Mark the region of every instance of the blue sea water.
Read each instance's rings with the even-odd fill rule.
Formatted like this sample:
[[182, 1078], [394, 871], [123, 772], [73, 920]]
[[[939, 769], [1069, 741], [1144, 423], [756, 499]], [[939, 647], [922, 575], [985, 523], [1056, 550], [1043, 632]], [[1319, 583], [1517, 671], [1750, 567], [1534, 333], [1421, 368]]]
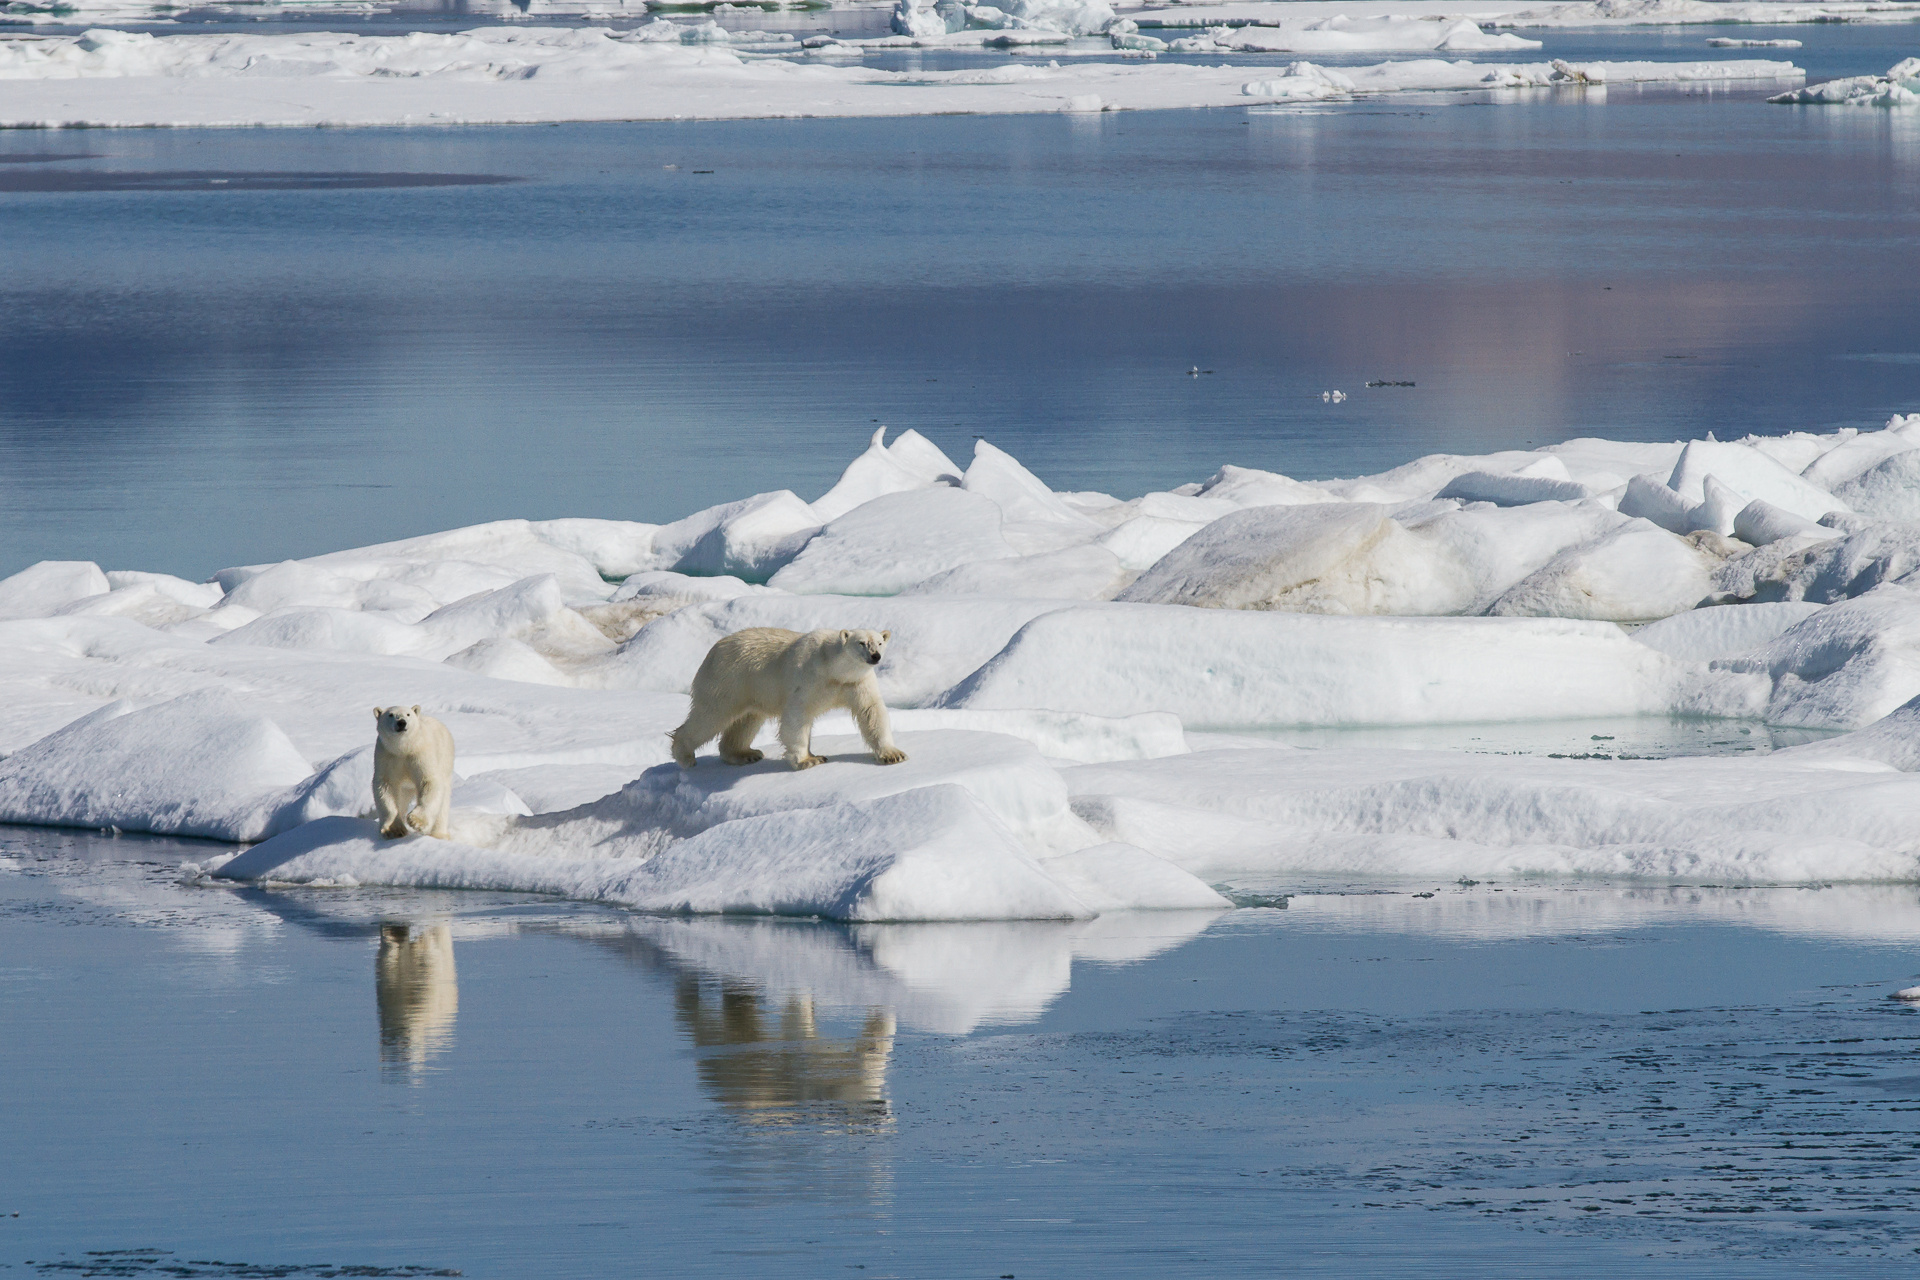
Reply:
[[[51, 556], [190, 575], [513, 515], [669, 519], [723, 499], [784, 487], [815, 497], [878, 426], [920, 429], [964, 463], [977, 436], [1009, 449], [1055, 486], [1131, 494], [1202, 478], [1227, 462], [1312, 478], [1375, 471], [1432, 451], [1479, 452], [1591, 435], [1647, 440], [1857, 426], [1920, 407], [1920, 317], [1902, 284], [1920, 258], [1920, 119], [1909, 113], [1767, 106], [1764, 87], [1615, 88], [1394, 98], [1303, 109], [466, 129], [27, 131], [0, 135], [0, 572]], [[1541, 57], [1791, 56], [1817, 77], [1882, 69], [1915, 50], [1913, 26], [1814, 26], [1547, 33]], [[1804, 50], [1708, 50], [1707, 34], [1799, 37]], [[503, 177], [485, 184], [418, 185], [418, 175]]]
[[816, 922], [645, 917], [521, 895], [218, 887], [180, 882], [178, 861], [205, 854], [189, 842], [14, 830], [0, 841], [0, 1273], [12, 1276], [731, 1276], [1014, 1277], [1911, 1275], [1916, 1230], [1920, 1015], [1886, 994], [1913, 981], [1920, 903], [1912, 887], [1750, 889], [1431, 883], [1341, 894], [1272, 885], [1264, 909], [1106, 917], [1089, 924], [842, 926]]

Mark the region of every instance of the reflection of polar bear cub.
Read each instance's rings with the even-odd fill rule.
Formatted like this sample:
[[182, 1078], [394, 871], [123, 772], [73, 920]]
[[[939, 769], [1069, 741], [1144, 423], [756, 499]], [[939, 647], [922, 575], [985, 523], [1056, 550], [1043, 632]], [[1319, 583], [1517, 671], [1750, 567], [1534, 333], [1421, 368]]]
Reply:
[[443, 723], [422, 713], [419, 706], [376, 708], [377, 738], [374, 754], [373, 793], [381, 834], [392, 839], [408, 834], [410, 828], [443, 839], [451, 838], [448, 827], [455, 752], [452, 736]]
[[825, 762], [810, 747], [812, 721], [824, 711], [841, 706], [850, 710], [877, 762], [895, 764], [908, 758], [894, 743], [874, 672], [891, 632], [863, 630], [819, 630], [804, 634], [777, 628], [751, 628], [723, 638], [712, 648], [694, 677], [689, 718], [671, 734], [675, 759], [684, 767], [694, 766], [696, 749], [719, 734], [719, 755], [726, 764], [746, 765], [764, 758], [751, 744], [765, 719], [779, 717], [779, 737], [789, 763], [798, 770]]

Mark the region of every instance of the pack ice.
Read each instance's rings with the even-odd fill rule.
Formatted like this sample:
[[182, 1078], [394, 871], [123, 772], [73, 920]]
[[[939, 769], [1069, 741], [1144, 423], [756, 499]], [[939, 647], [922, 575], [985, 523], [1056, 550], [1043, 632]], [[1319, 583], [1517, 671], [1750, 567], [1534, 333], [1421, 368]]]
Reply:
[[1769, 102], [1787, 105], [1832, 105], [1901, 108], [1920, 107], [1920, 57], [1905, 59], [1891, 67], [1885, 75], [1850, 77], [1824, 82], [1769, 98]]
[[[96, 28], [79, 35], [0, 41], [0, 127], [474, 124], [582, 121], [1060, 112], [1231, 106], [1251, 97], [1294, 101], [1404, 91], [1539, 88], [1610, 81], [1729, 81], [1802, 78], [1797, 66], [1776, 61], [1492, 64], [1426, 58], [1332, 71], [1304, 61], [1255, 80], [1246, 67], [1153, 61], [1168, 42], [1141, 34], [1100, 0], [1009, 0], [1005, 8], [940, 0], [931, 8], [900, 0], [900, 34], [862, 41], [725, 30], [710, 20], [689, 25], [658, 18], [633, 29], [512, 27], [387, 35], [317, 32], [158, 35]], [[1237, 30], [1225, 26], [1172, 43], [1189, 50], [1454, 53], [1536, 47], [1537, 43], [1509, 33], [1486, 34], [1472, 18], [1334, 15]], [[906, 45], [973, 51], [1069, 46], [1067, 58], [945, 70], [889, 70], [858, 65], [864, 51]]]
[[[0, 820], [174, 834], [220, 842], [193, 871], [294, 883], [472, 887], [570, 895], [652, 911], [799, 914], [858, 920], [1087, 918], [1125, 908], [1219, 909], [1216, 885], [1246, 874], [1710, 876], [1715, 882], [1914, 879], [1920, 829], [1920, 528], [1920, 414], [1872, 430], [1643, 445], [1594, 439], [1481, 456], [1433, 455], [1377, 475], [1315, 482], [1243, 467], [1137, 498], [1057, 490], [985, 440], [964, 467], [916, 433], [874, 438], [825, 495], [753, 494], [674, 521], [509, 520], [293, 561], [230, 567], [203, 583], [85, 563], [43, 561], [0, 582]], [[747, 627], [890, 629], [880, 678], [907, 764], [875, 766], [842, 712], [816, 727], [822, 768], [673, 766], [666, 747], [696, 668], [717, 638]], [[1733, 717], [1850, 733], [1762, 757], [1611, 761], [1274, 744], [1261, 730], [1641, 717]], [[417, 702], [450, 725], [458, 746], [453, 840], [379, 840], [371, 821], [371, 707]]]

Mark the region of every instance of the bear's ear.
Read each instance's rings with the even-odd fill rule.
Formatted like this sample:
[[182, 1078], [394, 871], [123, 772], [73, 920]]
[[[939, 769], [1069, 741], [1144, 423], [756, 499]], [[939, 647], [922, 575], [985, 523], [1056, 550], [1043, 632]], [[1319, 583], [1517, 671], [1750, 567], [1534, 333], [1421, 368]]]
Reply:
[[379, 720], [383, 714], [383, 708], [377, 706], [373, 708], [373, 714], [376, 720]]
[[843, 643], [849, 640], [851, 636], [851, 630], [842, 630], [840, 634], [840, 638]]
[[881, 634], [882, 643], [890, 642], [890, 630], [883, 630]]
[[421, 708], [419, 704], [414, 704], [411, 709], [415, 715], [421, 714]]

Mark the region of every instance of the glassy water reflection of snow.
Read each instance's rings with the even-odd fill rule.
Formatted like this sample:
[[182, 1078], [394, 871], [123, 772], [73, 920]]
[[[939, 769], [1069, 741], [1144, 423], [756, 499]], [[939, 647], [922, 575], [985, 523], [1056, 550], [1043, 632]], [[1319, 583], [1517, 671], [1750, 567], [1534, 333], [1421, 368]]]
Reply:
[[648, 917], [518, 895], [190, 887], [172, 869], [198, 845], [9, 828], [0, 833], [0, 1074], [10, 1093], [0, 1164], [37, 1173], [8, 1191], [0, 1259], [54, 1275], [105, 1249], [132, 1275], [218, 1256], [299, 1276], [322, 1258], [396, 1275], [449, 1267], [469, 1275], [604, 1274], [641, 1249], [670, 1274], [731, 1274], [771, 1257], [798, 1274], [1269, 1274], [1278, 1255], [1314, 1273], [1788, 1274], [1844, 1256], [1850, 1271], [1893, 1274], [1912, 1245], [1916, 1014], [1886, 996], [1913, 981], [1920, 892], [1909, 885], [1744, 889], [1614, 883], [1368, 885], [1293, 895], [1283, 909], [1110, 915], [1088, 923], [848, 926], [794, 920]]

